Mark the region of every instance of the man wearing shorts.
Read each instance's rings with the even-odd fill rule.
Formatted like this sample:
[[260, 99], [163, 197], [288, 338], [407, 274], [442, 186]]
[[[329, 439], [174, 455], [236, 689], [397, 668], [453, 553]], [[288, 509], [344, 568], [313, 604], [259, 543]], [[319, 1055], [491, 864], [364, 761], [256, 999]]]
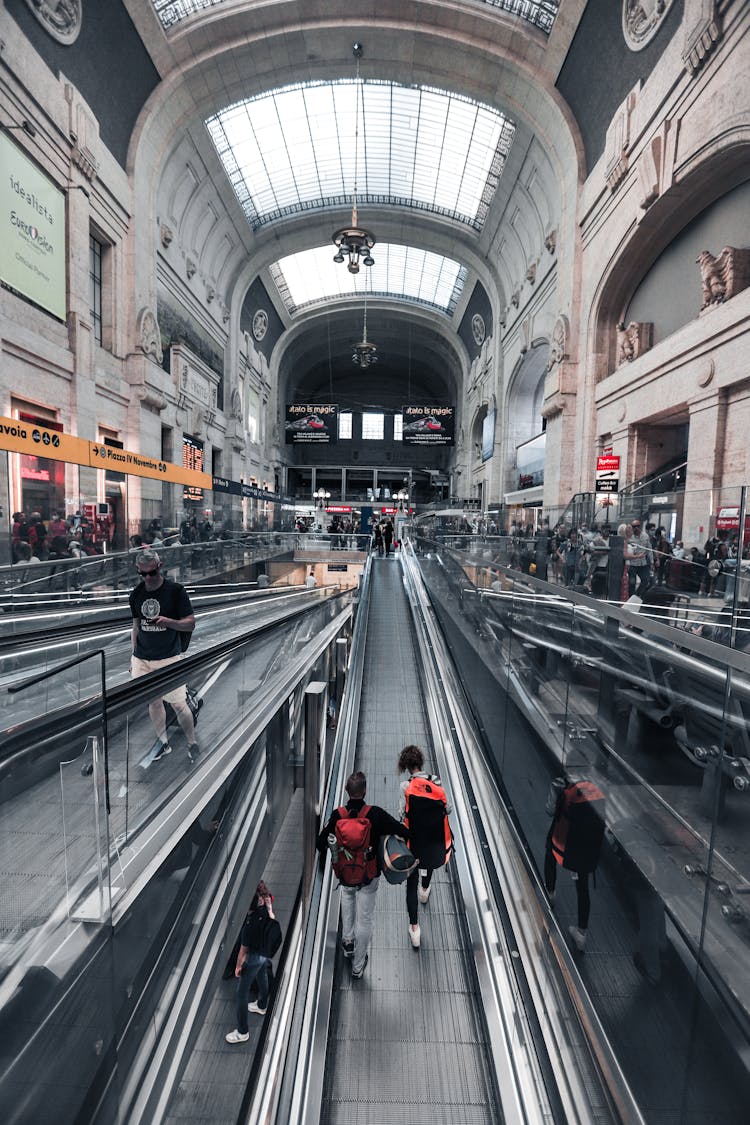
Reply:
[[[161, 669], [180, 660], [182, 655], [180, 634], [192, 632], [195, 626], [194, 613], [187, 593], [182, 585], [162, 575], [160, 557], [156, 551], [147, 549], [139, 552], [136, 558], [136, 568], [142, 580], [131, 592], [129, 602], [133, 620], [131, 676], [136, 678]], [[149, 703], [149, 714], [157, 736], [162, 745], [153, 760], [166, 756], [172, 749], [168, 741], [165, 702], [171, 704], [188, 744], [188, 757], [193, 761], [199, 750], [196, 743], [193, 715], [187, 702], [186, 684]]]

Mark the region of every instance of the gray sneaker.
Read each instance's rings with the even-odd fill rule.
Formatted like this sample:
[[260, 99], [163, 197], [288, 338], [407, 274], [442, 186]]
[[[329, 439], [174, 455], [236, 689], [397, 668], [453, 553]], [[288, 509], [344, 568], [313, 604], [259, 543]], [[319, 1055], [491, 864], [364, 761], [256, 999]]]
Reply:
[[162, 743], [160, 750], [156, 754], [153, 759], [153, 761], [157, 761], [171, 753], [172, 749], [171, 745], [167, 742], [168, 743]]
[[587, 932], [586, 931], [575, 926], [569, 926], [568, 931], [572, 940], [579, 952], [583, 953], [585, 951], [587, 936]]
[[352, 978], [357, 980], [362, 978], [364, 974], [369, 958], [369, 954], [365, 954], [364, 961], [360, 970], [356, 972], [352, 967]]

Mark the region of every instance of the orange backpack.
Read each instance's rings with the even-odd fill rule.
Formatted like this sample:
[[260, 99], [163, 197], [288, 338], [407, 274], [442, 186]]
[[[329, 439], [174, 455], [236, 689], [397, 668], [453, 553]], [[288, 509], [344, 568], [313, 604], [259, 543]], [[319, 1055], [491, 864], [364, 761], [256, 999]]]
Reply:
[[420, 864], [434, 869], [447, 864], [454, 846], [447, 814], [447, 796], [437, 777], [415, 777], [410, 779], [405, 792], [405, 803], [404, 824], [408, 831], [409, 849], [420, 859]]

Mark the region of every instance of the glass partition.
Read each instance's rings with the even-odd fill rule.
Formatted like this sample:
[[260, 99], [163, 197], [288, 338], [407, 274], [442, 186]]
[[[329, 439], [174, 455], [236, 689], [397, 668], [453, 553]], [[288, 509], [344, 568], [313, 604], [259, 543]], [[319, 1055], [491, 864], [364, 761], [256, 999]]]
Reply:
[[[315, 589], [303, 596], [309, 607], [284, 621], [277, 611], [274, 628], [254, 636], [242, 635], [247, 625], [231, 606], [205, 631], [204, 644], [213, 629], [213, 645], [189, 654], [180, 666], [101, 694], [101, 655], [97, 653], [12, 693], [14, 702], [32, 695], [43, 706], [24, 721], [9, 709], [0, 762], [0, 865], [4, 873], [0, 952], [0, 1117], [10, 1123], [44, 1119], [53, 1103], [58, 1122], [124, 1120], [127, 1072], [139, 1051], [163, 1034], [182, 980], [204, 956], [201, 941], [231, 950], [255, 886], [294, 798], [302, 716], [287, 707], [311, 679], [331, 679], [336, 662], [327, 650], [349, 634], [349, 593]], [[283, 875], [290, 910], [302, 872], [303, 849], [287, 845]], [[159, 707], [167, 724], [172, 753], [149, 759]]]
[[[455, 659], [490, 762], [538, 873], [540, 898], [554, 913], [558, 935], [576, 959], [581, 978], [647, 1121], [691, 1122], [696, 1111], [706, 1120], [742, 1120], [750, 1088], [750, 976], [746, 972], [750, 923], [750, 659], [729, 636], [717, 636], [698, 612], [717, 590], [692, 608], [670, 598], [611, 603], [575, 588], [567, 589], [501, 563], [503, 552], [473, 536], [417, 540], [420, 563], [435, 611]], [[569, 784], [603, 807], [605, 829], [596, 860], [567, 859], [555, 826], [560, 789]]]

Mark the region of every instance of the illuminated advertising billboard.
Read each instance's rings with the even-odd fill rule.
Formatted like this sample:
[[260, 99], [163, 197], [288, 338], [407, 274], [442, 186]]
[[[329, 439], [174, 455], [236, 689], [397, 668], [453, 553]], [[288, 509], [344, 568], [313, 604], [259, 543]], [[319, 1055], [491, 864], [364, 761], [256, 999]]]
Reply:
[[337, 422], [338, 406], [334, 404], [295, 404], [286, 405], [285, 439], [287, 444], [335, 444], [337, 435]]
[[66, 276], [65, 197], [10, 139], [0, 132], [0, 278], [2, 282], [61, 320], [66, 319]]
[[453, 446], [454, 439], [455, 408], [451, 406], [419, 405], [406, 405], [402, 407], [403, 421], [403, 444], [425, 446]]
[[542, 485], [544, 481], [544, 473], [546, 438], [545, 432], [516, 447], [516, 461], [518, 476], [518, 490]]

